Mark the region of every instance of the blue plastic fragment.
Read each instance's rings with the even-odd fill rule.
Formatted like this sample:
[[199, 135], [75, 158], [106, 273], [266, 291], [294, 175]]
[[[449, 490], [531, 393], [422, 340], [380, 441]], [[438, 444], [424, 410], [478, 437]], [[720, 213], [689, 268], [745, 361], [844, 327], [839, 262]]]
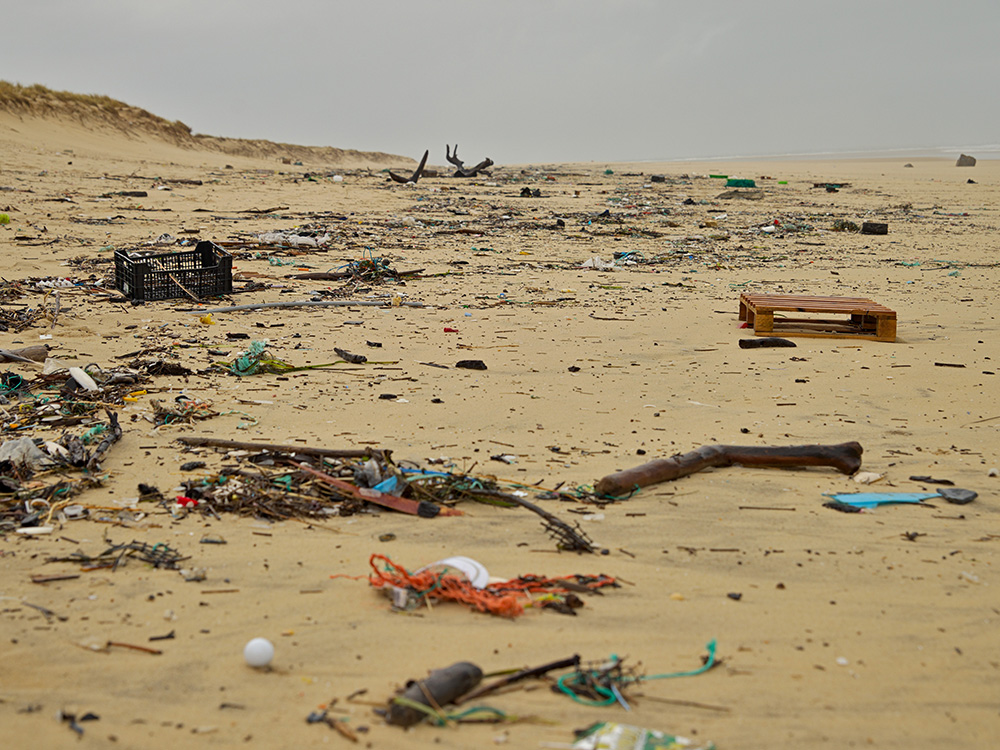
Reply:
[[388, 494], [395, 494], [400, 488], [401, 482], [397, 476], [393, 475], [372, 487], [376, 491]]
[[939, 497], [938, 493], [881, 492], [883, 493], [852, 493], [830, 494], [828, 496], [841, 503], [861, 508], [873, 508], [881, 505], [903, 503], [917, 503], [930, 498]]

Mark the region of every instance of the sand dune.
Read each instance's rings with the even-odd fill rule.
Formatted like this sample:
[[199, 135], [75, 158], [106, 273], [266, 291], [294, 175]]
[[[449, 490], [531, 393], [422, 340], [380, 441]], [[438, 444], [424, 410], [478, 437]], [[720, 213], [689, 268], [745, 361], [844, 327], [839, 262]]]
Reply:
[[[189, 151], [214, 152], [233, 156], [267, 160], [275, 159], [306, 160], [313, 164], [354, 168], [377, 167], [411, 163], [412, 159], [379, 152], [368, 152], [330, 147], [304, 146], [271, 142], [267, 140], [229, 138], [193, 133], [190, 127], [179, 121], [170, 121], [144, 110], [105, 96], [77, 94], [53, 91], [39, 85], [26, 87], [0, 81], [0, 127], [28, 134], [28, 139], [37, 139], [39, 129], [62, 131], [69, 126], [94, 136], [106, 136], [119, 145], [123, 139], [132, 143], [161, 142]], [[75, 137], [68, 134], [70, 144]]]

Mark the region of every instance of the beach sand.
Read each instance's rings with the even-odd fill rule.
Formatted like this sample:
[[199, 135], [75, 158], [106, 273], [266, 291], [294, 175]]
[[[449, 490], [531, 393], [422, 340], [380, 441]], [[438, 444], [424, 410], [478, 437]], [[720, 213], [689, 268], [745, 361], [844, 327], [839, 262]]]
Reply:
[[[46, 342], [66, 364], [118, 366], [128, 352], [173, 344], [177, 361], [198, 371], [241, 350], [226, 333], [268, 338], [272, 353], [295, 365], [334, 362], [336, 346], [389, 364], [242, 378], [219, 374], [155, 378], [145, 396], [119, 410], [125, 436], [106, 455], [104, 485], [77, 498], [85, 506], [104, 507], [137, 495], [137, 482], [155, 485], [171, 497], [182, 480], [216, 473], [234, 460], [212, 449], [186, 450], [175, 438], [195, 435], [329, 448], [382, 447], [421, 466], [443, 456], [458, 470], [544, 487], [586, 485], [611, 472], [709, 444], [773, 446], [860, 441], [866, 470], [885, 477], [868, 488], [831, 469], [718, 468], [643, 489], [630, 499], [605, 505], [538, 500], [546, 509], [582, 527], [608, 555], [558, 552], [533, 513], [463, 502], [464, 516], [423, 519], [379, 509], [318, 524], [173, 515], [152, 505], [142, 520], [116, 525], [71, 520], [43, 536], [0, 535], [0, 722], [6, 747], [324, 747], [351, 744], [325, 724], [306, 724], [309, 713], [331, 703], [368, 748], [458, 748], [571, 743], [573, 730], [600, 721], [629, 722], [729, 748], [986, 746], [1000, 734], [998, 548], [1000, 437], [997, 229], [1000, 224], [1000, 160], [957, 169], [951, 159], [501, 166], [481, 179], [425, 178], [412, 188], [388, 182], [382, 168], [413, 169], [408, 159], [337, 165], [199, 151], [66, 120], [0, 113], [0, 191], [2, 275], [6, 281], [109, 274], [113, 247], [134, 247], [165, 234], [234, 243], [236, 273], [273, 286], [232, 297], [234, 304], [299, 299], [341, 283], [287, 279], [301, 268], [269, 264], [267, 248], [244, 248], [260, 232], [320, 224], [332, 234], [327, 250], [280, 259], [326, 272], [371, 254], [422, 277], [376, 284], [355, 294], [400, 295], [425, 307], [288, 308], [213, 314], [216, 325], [202, 324], [185, 299], [134, 305], [64, 289], [58, 322], [0, 334], [5, 349]], [[481, 703], [531, 722], [393, 728], [372, 712], [408, 680], [464, 659], [488, 672], [534, 665], [576, 654], [591, 662], [617, 654], [649, 675], [697, 669], [713, 638], [722, 664], [697, 676], [645, 682], [632, 690], [631, 708], [581, 706], [537, 681]], [[530, 607], [519, 619], [494, 617], [451, 602], [401, 614], [364, 579], [377, 552], [412, 570], [451, 554], [475, 557], [495, 576], [606, 574], [621, 580], [570, 617]], [[868, 297], [898, 312], [897, 341], [796, 337], [797, 348], [741, 349], [737, 302], [742, 291]], [[113, 572], [46, 560], [134, 540], [171, 545], [208, 573], [201, 583], [133, 561]], [[889, 506], [851, 515], [823, 507], [828, 492], [935, 490], [910, 476], [944, 478], [980, 494], [970, 505]], [[230, 413], [192, 425], [152, 429], [150, 398], [169, 400], [182, 391]], [[244, 665], [242, 647], [252, 637], [268, 637], [277, 647], [271, 671]], [[725, 184], [712, 173], [756, 179], [762, 200], [721, 199]], [[885, 237], [829, 231], [836, 219], [888, 222]], [[641, 263], [607, 272], [579, 267], [594, 255], [607, 260], [631, 252]], [[79, 739], [57, 713], [96, 714]], [[109, 641], [156, 647], [159, 656], [121, 647], [93, 652]], [[453, 368], [461, 359], [482, 359], [485, 372]], [[32, 575], [79, 575], [78, 579], [36, 584]], [[6, 430], [4, 439], [60, 433]], [[16, 362], [3, 367], [27, 378], [35, 371]], [[181, 463], [207, 461], [205, 470], [181, 472]], [[99, 196], [139, 189], [148, 197]], [[849, 183], [835, 193], [813, 184]], [[199, 544], [209, 534], [228, 543]]]

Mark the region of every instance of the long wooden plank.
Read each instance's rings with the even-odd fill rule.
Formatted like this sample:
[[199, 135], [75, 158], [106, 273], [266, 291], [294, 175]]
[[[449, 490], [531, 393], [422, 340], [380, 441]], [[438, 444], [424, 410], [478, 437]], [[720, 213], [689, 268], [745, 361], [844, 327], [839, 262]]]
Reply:
[[873, 302], [850, 302], [844, 301], [819, 303], [814, 301], [798, 300], [781, 301], [745, 299], [747, 306], [757, 309], [814, 311], [818, 312], [829, 311], [844, 311], [867, 310], [884, 314], [895, 314], [893, 310]]
[[875, 317], [896, 317], [895, 311], [878, 305], [819, 305], [787, 303], [756, 303], [750, 302], [745, 303], [745, 307], [755, 312], [779, 311], [798, 312], [810, 312], [821, 313], [825, 312], [846, 314], [867, 315]]

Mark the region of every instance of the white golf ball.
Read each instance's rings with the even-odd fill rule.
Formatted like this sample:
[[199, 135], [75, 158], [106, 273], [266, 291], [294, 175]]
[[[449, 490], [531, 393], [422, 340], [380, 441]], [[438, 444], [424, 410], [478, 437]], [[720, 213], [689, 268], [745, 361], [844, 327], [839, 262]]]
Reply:
[[255, 638], [246, 643], [244, 650], [244, 657], [247, 664], [252, 667], [263, 667], [268, 665], [274, 657], [274, 645], [268, 640], [264, 638]]

